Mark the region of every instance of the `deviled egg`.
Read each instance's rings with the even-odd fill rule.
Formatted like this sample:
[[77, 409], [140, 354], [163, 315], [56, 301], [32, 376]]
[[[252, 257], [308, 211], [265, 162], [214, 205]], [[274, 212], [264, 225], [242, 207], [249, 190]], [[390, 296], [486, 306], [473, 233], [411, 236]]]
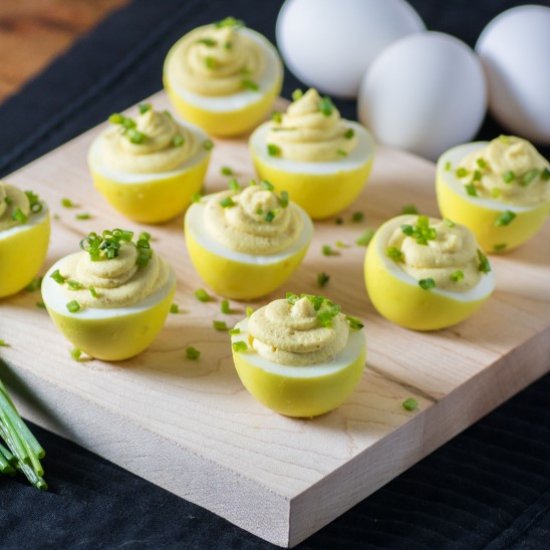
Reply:
[[288, 294], [286, 299], [278, 299], [253, 312], [251, 316], [236, 325], [231, 335], [234, 362], [239, 376], [246, 389], [262, 404], [283, 415], [295, 417], [314, 417], [335, 409], [347, 399], [359, 382], [365, 366], [366, 346], [362, 323], [358, 319], [344, 315], [338, 305], [320, 296]]
[[151, 249], [149, 233], [142, 233], [135, 241], [133, 232], [120, 229], [104, 230], [101, 234], [91, 233], [80, 243], [81, 251], [69, 255], [56, 262], [48, 271], [42, 283], [42, 295], [44, 303], [55, 325], [77, 349], [95, 358], [112, 361], [127, 359], [138, 354], [150, 345], [161, 329], [169, 312], [176, 286], [175, 275], [168, 263]]
[[50, 229], [50, 220], [48, 208], [33, 191], [23, 191], [5, 182], [0, 181], [0, 298], [17, 293], [30, 283], [37, 274], [45, 259], [49, 243]]
[[271, 120], [258, 127], [252, 134], [249, 141], [249, 147], [256, 170], [261, 178], [271, 181], [278, 191], [286, 188], [295, 202], [304, 208], [313, 219], [327, 218], [349, 206], [361, 192], [371, 171], [374, 157], [374, 142], [368, 131], [358, 123], [342, 119], [337, 109], [328, 97], [320, 97], [315, 89], [310, 89], [304, 94], [298, 90], [293, 93], [293, 102], [284, 114], [276, 113]]
[[197, 28], [185, 35], [173, 45], [166, 57], [163, 74], [164, 87], [174, 107], [180, 114], [212, 135], [227, 136], [237, 135], [252, 129], [266, 117], [281, 90], [283, 74], [282, 63], [274, 46], [262, 35], [245, 27], [242, 21], [229, 17], [221, 21]]
[[440, 157], [437, 166], [436, 191], [441, 214], [467, 226], [473, 231], [481, 247], [488, 253], [508, 251], [527, 241], [541, 229], [550, 212], [550, 163], [537, 152], [533, 145], [524, 139], [512, 136], [501, 136], [489, 142], [477, 142], [460, 145], [449, 150]]
[[109, 117], [110, 127], [99, 135], [92, 143], [88, 157], [89, 168], [96, 187], [114, 208], [130, 219], [145, 223], [159, 223], [169, 220], [184, 211], [190, 203], [192, 197], [202, 187], [213, 144], [201, 130], [174, 118], [169, 111], [157, 111], [148, 103], [139, 104], [139, 111], [135, 119], [120, 113], [114, 113]]
[[457, 324], [473, 314], [494, 291], [495, 281], [489, 261], [480, 249], [472, 232], [467, 228], [448, 219], [442, 220], [421, 216], [406, 215], [390, 219], [377, 230], [365, 256], [365, 276], [366, 286], [371, 302], [381, 315], [401, 326], [416, 330], [436, 330]]
[[287, 192], [276, 193], [269, 182], [254, 183], [242, 190], [234, 179], [232, 189], [203, 197], [189, 208], [185, 217], [185, 239], [192, 263], [203, 280], [217, 293], [223, 296], [239, 300], [254, 299], [270, 293], [283, 284], [300, 264], [309, 246], [313, 233], [313, 225], [308, 215], [298, 206], [290, 201]]

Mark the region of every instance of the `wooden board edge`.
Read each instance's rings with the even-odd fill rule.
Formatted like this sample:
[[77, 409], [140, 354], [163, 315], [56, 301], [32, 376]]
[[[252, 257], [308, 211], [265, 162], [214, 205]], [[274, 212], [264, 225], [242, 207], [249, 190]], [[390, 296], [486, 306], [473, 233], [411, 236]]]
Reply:
[[[291, 499], [289, 547], [294, 547], [434, 451], [533, 382], [550, 371], [550, 326], [504, 356], [411, 420], [299, 495]], [[487, 384], [499, 384], [499, 392], [486, 392]]]

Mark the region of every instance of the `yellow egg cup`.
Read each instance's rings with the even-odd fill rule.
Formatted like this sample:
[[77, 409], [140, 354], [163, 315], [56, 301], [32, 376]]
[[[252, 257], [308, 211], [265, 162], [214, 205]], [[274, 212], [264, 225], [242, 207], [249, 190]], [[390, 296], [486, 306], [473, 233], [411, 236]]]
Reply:
[[30, 215], [27, 223], [0, 232], [0, 298], [15, 294], [27, 286], [38, 273], [47, 255], [50, 233], [50, 216], [46, 205], [43, 203], [43, 210], [39, 213]]
[[477, 311], [493, 292], [495, 285], [494, 275], [492, 271], [487, 274], [482, 274], [482, 279], [475, 288], [465, 292], [455, 292], [438, 289], [424, 290], [418, 285], [418, 281], [399, 268], [386, 254], [387, 244], [395, 229], [414, 220], [411, 216], [399, 216], [388, 221], [378, 229], [366, 252], [364, 267], [365, 283], [369, 297], [374, 307], [383, 317], [405, 328], [420, 331], [428, 331], [442, 329], [460, 323]]
[[203, 205], [196, 203], [189, 208], [185, 218], [184, 226], [185, 240], [191, 261], [202, 280], [218, 295], [235, 300], [253, 300], [269, 294], [285, 283], [301, 263], [308, 249], [313, 233], [313, 225], [305, 212], [301, 211], [304, 222], [304, 228], [301, 236], [295, 244], [287, 251], [270, 256], [256, 256], [236, 252], [224, 247], [210, 238], [200, 221]]
[[[438, 204], [442, 216], [469, 227], [475, 235], [478, 242], [483, 250], [488, 253], [506, 252], [515, 248], [526, 242], [539, 232], [550, 214], [550, 201], [536, 206], [517, 206], [492, 199], [468, 196], [464, 186], [455, 175], [456, 166], [469, 154], [485, 146], [486, 142], [475, 142], [454, 147], [440, 157], [437, 164], [436, 179], [436, 188]], [[494, 221], [506, 210], [513, 212], [516, 216], [510, 224], [498, 226]], [[451, 170], [444, 169], [450, 162]]]
[[348, 125], [353, 128], [358, 138], [357, 147], [348, 157], [328, 162], [297, 162], [271, 156], [267, 152], [267, 134], [271, 123], [264, 123], [255, 130], [249, 139], [249, 149], [257, 172], [260, 178], [273, 184], [277, 192], [286, 190], [292, 200], [303, 208], [314, 219], [322, 219], [335, 215], [352, 204], [364, 188], [372, 169], [375, 147], [373, 139], [365, 128], [357, 123], [347, 121]]
[[[364, 335], [361, 331], [357, 332], [351, 331], [348, 345], [342, 353], [335, 358], [336, 365], [284, 366], [266, 360], [258, 356], [256, 352], [249, 347], [248, 351], [240, 352], [233, 350], [233, 360], [240, 379], [244, 386], [253, 397], [265, 406], [280, 414], [291, 417], [310, 418], [330, 412], [344, 403], [353, 392], [360, 380], [365, 366], [366, 350]], [[249, 345], [246, 320], [237, 325], [241, 332], [231, 337], [232, 343], [243, 341]]]
[[[97, 189], [114, 208], [126, 217], [137, 222], [151, 224], [163, 223], [175, 217], [185, 211], [191, 202], [193, 195], [199, 192], [203, 185], [210, 158], [210, 152], [200, 146], [199, 150], [178, 169], [163, 173], [147, 174], [137, 174], [123, 173], [109, 169], [101, 163], [100, 142], [98, 137], [91, 146], [88, 158], [88, 163], [94, 184]], [[199, 143], [205, 141], [208, 137], [197, 129], [193, 129], [198, 135]]]
[[176, 282], [173, 274], [163, 288], [154, 295], [133, 306], [113, 309], [88, 309], [75, 313], [68, 312], [65, 305], [66, 298], [59, 294], [58, 284], [50, 276], [58, 267], [57, 262], [50, 269], [44, 278], [42, 289], [42, 297], [47, 310], [54, 324], [74, 347], [92, 357], [107, 361], [121, 361], [137, 355], [150, 346], [162, 328], [168, 315], [174, 297]]
[[172, 64], [178, 62], [175, 54], [184, 37], [174, 44], [168, 53], [164, 63], [163, 74], [163, 85], [174, 108], [185, 119], [198, 126], [211, 135], [222, 137], [236, 136], [251, 130], [267, 117], [282, 88], [283, 72], [282, 64], [275, 48], [266, 38], [252, 30], [244, 28], [239, 31], [256, 41], [262, 48], [266, 56], [266, 70], [258, 83], [259, 91], [244, 90], [229, 96], [202, 96], [180, 88], [174, 83], [170, 76], [170, 68]]

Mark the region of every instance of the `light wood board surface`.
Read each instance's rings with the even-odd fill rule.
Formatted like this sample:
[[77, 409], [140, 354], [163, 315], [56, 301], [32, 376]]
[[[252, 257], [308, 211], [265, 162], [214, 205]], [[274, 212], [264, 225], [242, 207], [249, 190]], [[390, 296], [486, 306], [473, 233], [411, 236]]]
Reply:
[[[178, 275], [177, 302], [185, 314], [170, 315], [165, 328], [149, 350], [134, 359], [116, 365], [97, 361], [78, 363], [69, 358], [70, 344], [55, 330], [46, 312], [35, 307], [39, 294], [24, 292], [0, 303], [0, 337], [12, 345], [0, 351], [8, 365], [0, 370], [27, 417], [162, 487], [204, 507], [255, 534], [280, 546], [293, 546], [357, 503], [550, 369], [550, 226], [523, 248], [492, 260], [498, 291], [474, 317], [457, 327], [435, 333], [417, 333], [396, 327], [378, 316], [369, 302], [363, 284], [363, 248], [353, 244], [363, 230], [399, 213], [403, 205], [413, 203], [424, 213], [437, 215], [434, 191], [434, 164], [401, 152], [379, 148], [370, 182], [355, 205], [341, 215], [346, 223], [337, 226], [333, 220], [316, 224], [314, 240], [303, 264], [286, 286], [269, 299], [288, 291], [317, 293], [316, 275], [323, 270], [332, 277], [324, 293], [341, 304], [346, 312], [365, 319], [368, 345], [367, 367], [357, 391], [336, 411], [311, 421], [281, 417], [260, 405], [243, 389], [232, 364], [228, 335], [212, 329], [212, 319], [226, 320], [229, 325], [243, 317], [245, 304], [238, 306], [241, 314], [222, 316], [219, 302], [199, 303], [192, 292], [203, 285], [193, 270], [183, 241], [182, 216], [167, 225], [150, 227], [156, 249], [170, 260]], [[6, 178], [10, 182], [38, 192], [60, 218], [53, 221], [51, 246], [44, 270], [62, 256], [74, 251], [87, 231], [116, 227], [141, 228], [118, 215], [94, 190], [86, 165], [86, 150], [99, 129], [94, 129]], [[244, 183], [254, 174], [244, 141], [217, 141], [205, 185], [208, 192], [223, 188], [227, 182], [219, 167], [230, 166]], [[339, 241], [352, 245], [333, 258], [322, 256], [321, 246]], [[185, 348], [191, 344], [203, 352], [199, 361], [185, 360]], [[414, 396], [420, 405], [417, 412], [404, 411], [402, 401]], [[74, 211], [61, 208], [62, 196], [84, 206]], [[161, 92], [152, 99], [159, 108], [169, 106]], [[351, 213], [363, 210], [365, 221], [351, 223]], [[92, 220], [77, 221], [76, 212], [91, 212]]]

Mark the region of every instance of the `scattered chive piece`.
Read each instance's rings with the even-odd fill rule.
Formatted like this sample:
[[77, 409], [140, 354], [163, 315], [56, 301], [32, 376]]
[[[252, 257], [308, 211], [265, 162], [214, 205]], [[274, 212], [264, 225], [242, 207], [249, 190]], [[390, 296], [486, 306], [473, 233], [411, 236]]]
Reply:
[[12, 219], [16, 221], [21, 224], [25, 224], [26, 223], [28, 219], [27, 215], [23, 213], [23, 212], [20, 208], [16, 208], [12, 213]]
[[217, 45], [217, 41], [213, 39], [208, 37], [204, 37], [197, 40], [197, 44], [198, 43], [202, 44], [208, 47], [214, 47]]
[[197, 192], [192, 195], [191, 199], [193, 203], [200, 203], [201, 201], [202, 196], [201, 194]]
[[172, 137], [172, 145], [175, 147], [180, 147], [184, 144], [185, 140], [185, 139], [182, 135], [178, 133]]
[[222, 208], [227, 208], [234, 207], [236, 204], [231, 197], [228, 196], [219, 201], [220, 206], [224, 207]]
[[89, 213], [80, 213], [75, 216], [75, 219], [80, 220], [88, 220], [92, 218], [91, 214]]
[[338, 149], [337, 152], [338, 155], [342, 157], [347, 157], [348, 155], [349, 154], [345, 151], [341, 149]]
[[35, 303], [36, 307], [43, 309], [46, 309], [45, 303], [41, 300]]
[[259, 84], [254, 81], [250, 79], [246, 78], [242, 80], [242, 88], [254, 91], [258, 91], [259, 89]]
[[481, 171], [477, 170], [475, 170], [473, 176], [473, 180], [471, 181], [481, 181], [482, 177], [482, 175]]
[[242, 341], [237, 341], [232, 344], [232, 350], [238, 353], [241, 352], [246, 352], [248, 349], [246, 342]]
[[478, 195], [477, 190], [474, 184], [473, 183], [469, 183], [464, 186], [466, 191], [469, 196], [477, 197]]
[[360, 246], [368, 246], [374, 235], [375, 231], [371, 228], [367, 228], [356, 240], [356, 244]]
[[496, 252], [499, 252], [505, 250], [507, 247], [506, 243], [500, 243], [493, 246], [493, 250]]
[[239, 28], [245, 26], [245, 24], [242, 20], [234, 18], [235, 17], [229, 16], [227, 17], [214, 23], [214, 27], [217, 28], [230, 27]]
[[406, 215], [414, 215], [419, 213], [417, 208], [414, 204], [404, 205], [401, 211], [401, 214]]
[[230, 167], [226, 166], [222, 166], [220, 170], [220, 171], [223, 176], [231, 177], [229, 176], [234, 176], [234, 172], [233, 171]]
[[214, 144], [211, 139], [206, 139], [203, 143], [203, 149], [204, 149], [208, 151], [212, 150], [214, 146]]
[[239, 183], [236, 178], [231, 178], [228, 182], [228, 186], [230, 190], [235, 191], [235, 192], [240, 190], [242, 188], [241, 187]]
[[61, 201], [61, 205], [65, 208], [71, 208], [75, 207], [75, 205], [70, 198], [62, 198]]
[[496, 188], [491, 189], [491, 196], [494, 198], [500, 198], [502, 195], [502, 191], [498, 188], [494, 187]]
[[225, 314], [229, 315], [233, 313], [233, 310], [231, 309], [229, 301], [224, 299], [221, 303], [221, 311], [224, 315]]
[[435, 282], [433, 278], [426, 278], [418, 281], [419, 286], [424, 290], [429, 290], [435, 287], [436, 286]]
[[180, 313], [179, 305], [175, 303], [172, 303], [169, 310], [171, 314], [176, 314]]
[[232, 47], [232, 43], [229, 41], [228, 41], [224, 43], [224, 47], [226, 50], [230, 50]]
[[388, 257], [396, 262], [403, 262], [404, 260], [404, 256], [401, 250], [396, 247], [392, 246], [386, 248], [386, 253]]
[[364, 218], [364, 213], [360, 211], [359, 211], [352, 213], [352, 221], [356, 223], [362, 222]]
[[140, 114], [144, 114], [152, 109], [152, 107], [150, 103], [140, 103], [138, 107], [139, 111]]
[[508, 170], [502, 174], [502, 178], [504, 182], [508, 184], [512, 183], [515, 179], [516, 177], [515, 173], [511, 170]]
[[536, 179], [540, 172], [539, 169], [534, 168], [525, 173], [522, 177], [520, 182], [521, 186], [526, 186], [530, 184], [534, 179]]
[[454, 222], [448, 218], [446, 218], [445, 217], [444, 222], [447, 226], [451, 228], [455, 227], [455, 222]]
[[230, 329], [228, 332], [229, 335], [237, 335], [241, 333], [240, 328], [237, 327]]
[[326, 273], [322, 272], [317, 275], [317, 282], [318, 286], [322, 288], [326, 286], [330, 280], [330, 276]]
[[509, 142], [509, 136], [505, 135], [499, 135], [498, 139], [503, 143], [506, 144], [510, 143]]
[[550, 178], [550, 169], [545, 167], [542, 171], [541, 175], [541, 179], [544, 181], [548, 181]]
[[205, 59], [205, 64], [208, 69], [212, 70], [216, 68], [217, 66], [217, 61], [214, 57], [210, 56], [206, 56]]
[[90, 286], [89, 289], [89, 291], [91, 295], [94, 299], [98, 299], [100, 296], [100, 295], [93, 286]]
[[450, 278], [453, 282], [458, 282], [464, 279], [464, 274], [462, 270], [458, 270], [451, 273]]
[[73, 360], [79, 362], [81, 361], [82, 352], [81, 350], [77, 348], [74, 348], [70, 350], [70, 355]]
[[225, 321], [213, 320], [212, 324], [214, 329], [218, 331], [228, 331], [228, 329], [227, 325]]
[[277, 157], [281, 155], [281, 151], [280, 147], [274, 144], [267, 144], [267, 151], [269, 156], [272, 156]]
[[200, 357], [201, 352], [196, 348], [192, 346], [188, 346], [186, 349], [186, 358], [190, 360], [198, 360]]
[[295, 89], [292, 93], [292, 97], [293, 101], [296, 101], [302, 98], [303, 96], [303, 91], [300, 89]]
[[348, 315], [346, 318], [348, 322], [351, 329], [354, 330], [359, 330], [363, 328], [364, 324], [356, 317]]
[[335, 251], [330, 245], [323, 245], [322, 248], [322, 254], [325, 256], [335, 256], [339, 255], [339, 252]]
[[69, 280], [66, 281], [67, 283], [68, 288], [71, 290], [82, 290], [84, 287], [84, 285], [78, 281], [69, 279]]
[[416, 399], [411, 397], [403, 401], [402, 405], [403, 409], [407, 410], [407, 411], [411, 412], [417, 409], [418, 407], [418, 403]]
[[339, 240], [335, 243], [338, 248], [350, 248], [350, 245], [340, 240]]
[[266, 222], [270, 223], [275, 219], [276, 215], [275, 211], [271, 210], [270, 210], [265, 214], [264, 219]]
[[355, 132], [353, 128], [349, 128], [344, 134], [344, 138], [347, 139], [351, 139], [354, 137], [355, 133]]
[[10, 346], [5, 340], [1, 339], [0, 340], [0, 347], [10, 347]]
[[113, 124], [121, 124], [125, 117], [122, 114], [118, 113], [114, 113], [109, 116], [108, 121]]
[[207, 293], [204, 289], [200, 288], [202, 289], [197, 289], [194, 294], [197, 299], [202, 302], [206, 302], [213, 301], [213, 297]]
[[81, 310], [80, 304], [75, 300], [69, 301], [66, 305], [67, 310], [72, 313], [76, 313]]
[[320, 99], [319, 104], [319, 109], [322, 114], [327, 117], [331, 116], [335, 108], [333, 103], [331, 99], [327, 96], [325, 96]]
[[283, 190], [280, 194], [279, 199], [279, 203], [282, 208], [287, 208], [289, 203], [289, 197], [288, 192]]
[[293, 305], [297, 303], [300, 299], [304, 298], [308, 299], [313, 306], [320, 325], [326, 327], [331, 326], [333, 318], [340, 313], [341, 307], [328, 299], [322, 296], [307, 294], [295, 294], [287, 291], [286, 298], [289, 304]]
[[128, 136], [131, 143], [136, 144], [142, 144], [145, 140], [146, 137], [144, 133], [138, 130], [133, 129], [129, 129], [128, 132]]
[[446, 171], [450, 171], [452, 167], [452, 165], [450, 161], [447, 161], [444, 166], [444, 170]]
[[476, 159], [476, 164], [477, 164], [479, 168], [484, 169], [487, 167], [487, 161], [484, 159], [480, 157], [481, 158]]
[[270, 191], [274, 191], [274, 187], [273, 184], [266, 180], [262, 180], [260, 183], [260, 187], [261, 187], [266, 190]]
[[35, 214], [41, 212], [43, 208], [43, 205], [39, 198], [37, 194], [31, 191], [25, 191], [25, 195], [26, 195], [28, 199], [30, 204], [29, 204], [31, 212]]
[[29, 292], [33, 292], [39, 289], [40, 289], [42, 283], [43, 277], [39, 276], [36, 276], [25, 288], [25, 290]]
[[516, 218], [516, 214], [510, 210], [506, 210], [499, 214], [495, 220], [495, 225], [499, 227], [508, 225]]
[[271, 120], [276, 123], [279, 124], [282, 122], [282, 115], [280, 112], [276, 111], [272, 113]]
[[467, 169], [463, 167], [460, 167], [456, 169], [455, 173], [458, 178], [462, 178], [468, 175], [468, 171]]
[[479, 263], [478, 266], [479, 271], [485, 274], [489, 273], [491, 271], [491, 267], [489, 261], [487, 257], [482, 251], [478, 249], [477, 254]]
[[404, 224], [400, 227], [403, 233], [408, 236], [415, 239], [418, 244], [423, 245], [427, 245], [429, 240], [435, 240], [437, 236], [437, 232], [435, 228], [429, 226], [429, 219], [427, 216], [419, 215], [415, 226], [408, 224]]
[[64, 284], [66, 280], [66, 277], [63, 276], [57, 268], [51, 275], [50, 277], [57, 283], [60, 284]]
[[343, 218], [339, 217], [335, 219], [335, 221], [336, 225], [342, 225], [344, 222]]
[[246, 316], [249, 317], [254, 313], [254, 309], [250, 306], [247, 306], [246, 309]]

